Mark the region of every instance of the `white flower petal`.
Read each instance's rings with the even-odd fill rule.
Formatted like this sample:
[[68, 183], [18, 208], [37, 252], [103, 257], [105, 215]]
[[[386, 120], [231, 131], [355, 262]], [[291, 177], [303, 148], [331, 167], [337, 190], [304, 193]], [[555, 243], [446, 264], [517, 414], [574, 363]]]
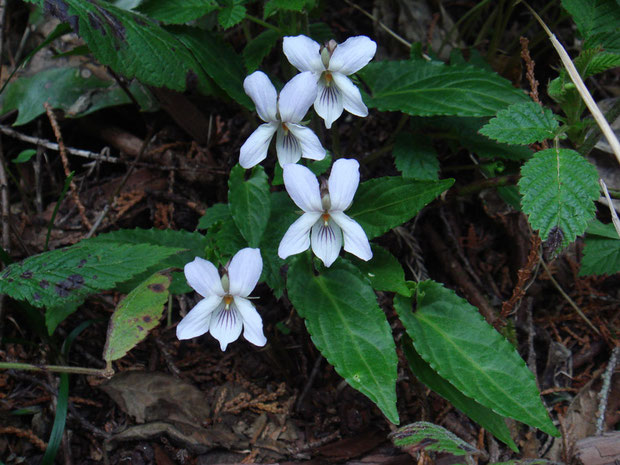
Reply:
[[352, 81], [343, 74], [339, 73], [333, 73], [332, 78], [335, 84], [338, 88], [342, 96], [342, 103], [345, 110], [357, 116], [364, 117], [368, 115], [368, 110], [362, 99], [361, 94], [359, 90]]
[[326, 152], [316, 134], [310, 129], [302, 125], [290, 123], [287, 126], [290, 132], [296, 137], [301, 149], [301, 157], [314, 160], [321, 160], [325, 158]]
[[349, 37], [344, 43], [338, 45], [331, 56], [328, 69], [331, 71], [339, 72], [348, 75], [355, 73], [365, 66], [375, 55], [377, 46], [375, 42], [365, 36]]
[[317, 97], [314, 103], [314, 108], [317, 114], [324, 120], [326, 128], [330, 129], [334, 121], [338, 119], [343, 111], [343, 100], [342, 95], [333, 81], [329, 85], [325, 85], [325, 81], [322, 77], [318, 84], [318, 92]]
[[265, 73], [260, 71], [256, 71], [245, 78], [243, 85], [246, 93], [252, 99], [256, 106], [257, 113], [262, 120], [266, 122], [270, 122], [277, 121], [277, 91]]
[[216, 295], [212, 295], [198, 302], [193, 308], [178, 324], [176, 328], [176, 336], [180, 340], [190, 339], [201, 335], [209, 331], [211, 319], [214, 311], [222, 302], [222, 298]]
[[343, 211], [349, 208], [359, 184], [360, 175], [359, 172], [359, 163], [353, 159], [339, 159], [333, 164], [328, 183], [328, 187], [331, 205], [330, 211]]
[[297, 163], [300, 159], [302, 155], [302, 151], [301, 146], [298, 140], [292, 132], [283, 129], [282, 125], [277, 129], [276, 144], [276, 152], [280, 166], [283, 167], [287, 164], [293, 163]]
[[341, 228], [330, 218], [326, 227], [323, 221], [318, 222], [312, 227], [311, 240], [312, 249], [315, 255], [322, 260], [325, 266], [328, 267], [336, 260], [342, 247], [342, 241], [343, 241]]
[[321, 200], [319, 184], [315, 175], [307, 168], [303, 166], [295, 164], [288, 164], [283, 167], [283, 178], [286, 189], [289, 195], [296, 205], [305, 212], [323, 212]]
[[248, 169], [256, 165], [266, 158], [269, 145], [270, 142], [279, 125], [279, 124], [275, 122], [260, 125], [250, 136], [241, 147], [239, 162], [244, 169]]
[[223, 306], [213, 313], [210, 326], [210, 334], [220, 342], [221, 350], [225, 351], [228, 344], [236, 340], [241, 334], [243, 323], [240, 315], [234, 305], [231, 305], [228, 310]]
[[256, 346], [264, 346], [268, 340], [264, 337], [262, 319], [253, 304], [249, 300], [235, 296], [234, 299], [234, 303], [243, 320], [244, 331], [243, 334], [245, 339]]
[[351, 253], [361, 259], [367, 261], [371, 259], [373, 255], [371, 249], [368, 239], [362, 227], [357, 222], [341, 212], [332, 212], [331, 215], [332, 219], [341, 227], [344, 235], [344, 250]]
[[320, 73], [325, 69], [320, 56], [320, 45], [313, 40], [303, 35], [283, 37], [283, 51], [290, 63], [300, 71], [310, 71]]
[[221, 297], [225, 294], [221, 284], [220, 276], [217, 269], [212, 263], [197, 256], [192, 262], [186, 264], [184, 268], [185, 277], [189, 285], [199, 294], [204, 297], [208, 297], [212, 295], [216, 295]]
[[247, 297], [255, 287], [260, 277], [263, 267], [263, 263], [259, 248], [245, 248], [238, 251], [232, 259], [228, 267], [229, 285], [229, 291], [230, 295], [235, 296]]
[[297, 123], [301, 121], [308, 111], [310, 107], [315, 101], [318, 89], [317, 85], [318, 75], [311, 72], [302, 72], [293, 77], [282, 89], [278, 101], [278, 108], [281, 121]]
[[279, 245], [278, 254], [280, 258], [285, 259], [289, 256], [297, 254], [308, 249], [310, 245], [310, 231], [313, 225], [321, 218], [321, 212], [316, 212], [314, 213], [305, 213], [291, 225], [283, 237]]

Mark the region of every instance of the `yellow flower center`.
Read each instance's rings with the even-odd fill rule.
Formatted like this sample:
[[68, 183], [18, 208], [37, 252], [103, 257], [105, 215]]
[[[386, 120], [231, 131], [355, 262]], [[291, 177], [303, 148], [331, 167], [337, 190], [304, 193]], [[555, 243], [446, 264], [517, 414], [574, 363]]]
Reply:
[[234, 300], [232, 296], [230, 295], [225, 295], [223, 299], [223, 300], [225, 304], [225, 309], [228, 310], [229, 310], [230, 305], [233, 301]]

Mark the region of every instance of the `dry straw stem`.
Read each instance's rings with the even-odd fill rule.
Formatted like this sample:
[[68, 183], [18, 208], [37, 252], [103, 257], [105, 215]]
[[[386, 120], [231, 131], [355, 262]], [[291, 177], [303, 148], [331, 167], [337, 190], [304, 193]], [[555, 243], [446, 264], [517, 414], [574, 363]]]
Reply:
[[595, 102], [585, 85], [566, 50], [534, 10], [525, 2], [523, 2], [543, 28], [548, 35], [550, 40], [578, 91], [583, 100], [608, 141], [619, 163], [620, 163], [620, 143], [603, 114]]

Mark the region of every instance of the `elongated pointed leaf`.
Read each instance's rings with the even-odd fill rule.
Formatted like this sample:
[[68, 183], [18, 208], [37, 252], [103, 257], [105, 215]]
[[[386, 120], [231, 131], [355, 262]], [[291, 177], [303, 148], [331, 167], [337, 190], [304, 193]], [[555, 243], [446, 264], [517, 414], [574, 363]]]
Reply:
[[556, 134], [559, 128], [559, 124], [553, 113], [550, 109], [541, 107], [540, 105], [534, 102], [526, 102], [512, 105], [506, 109], [501, 111], [484, 126], [480, 129], [480, 133], [492, 139], [505, 143], [519, 145], [527, 145], [548, 139], [552, 139]]
[[399, 316], [412, 340], [417, 352], [441, 377], [447, 380], [466, 396], [471, 398], [500, 415], [506, 416], [540, 429], [553, 436], [560, 436], [541, 401], [534, 376], [513, 346], [488, 324], [474, 307], [440, 284], [432, 281], [425, 281], [418, 284], [416, 291], [417, 308], [414, 313], [408, 305], [398, 307]]
[[355, 267], [339, 261], [318, 275], [314, 274], [310, 254], [304, 254], [291, 265], [288, 272], [288, 296], [298, 312], [305, 320], [307, 328], [315, 345], [334, 368], [350, 385], [370, 398], [392, 423], [398, 424], [395, 387], [397, 372], [397, 360], [394, 341], [385, 315], [377, 303], [375, 294], [368, 282]]
[[164, 272], [157, 272], [139, 285], [124, 298], [119, 303], [109, 322], [106, 342], [103, 354], [103, 359], [108, 362], [121, 358], [147, 336], [151, 329], [157, 326], [162, 315], [165, 304], [168, 300], [168, 289], [172, 280], [170, 273]]
[[445, 179], [437, 181], [423, 181], [404, 179], [400, 177], [384, 177], [372, 179], [361, 184], [355, 196], [352, 207], [346, 212], [349, 216], [357, 221], [363, 228], [369, 239], [379, 236], [390, 229], [411, 219], [426, 205], [447, 189], [454, 183], [454, 179]]
[[240, 165], [236, 165], [231, 171], [228, 184], [230, 209], [233, 219], [239, 230], [248, 243], [250, 247], [258, 247], [263, 234], [268, 223], [271, 209], [268, 178], [261, 166], [255, 166], [249, 179], [245, 179], [246, 172]]
[[[410, 338], [406, 337], [403, 341], [403, 351], [415, 376], [428, 387], [445, 399], [451, 402], [454, 406], [510, 447], [513, 451], [518, 452], [518, 448], [511, 437], [510, 432], [503, 417], [463, 394], [449, 382], [437, 374], [431, 367], [416, 351]], [[411, 310], [411, 299], [400, 296], [395, 296], [395, 307], [399, 312]]]
[[577, 236], [583, 234], [589, 221], [594, 217], [595, 209], [594, 201], [599, 197], [598, 175], [596, 169], [578, 153], [572, 150], [554, 148], [537, 152], [534, 157], [522, 166], [519, 187], [522, 196], [522, 209], [527, 215], [533, 229], [539, 230], [542, 239], [546, 241], [552, 229], [559, 228], [563, 234], [565, 245], [575, 240]]
[[401, 111], [411, 115], [422, 116], [443, 115], [466, 116], [493, 116], [500, 110], [512, 104], [527, 101], [525, 93], [513, 87], [509, 81], [492, 72], [469, 65], [455, 65], [451, 66], [428, 62], [408, 60], [409, 61], [387, 61], [371, 63], [358, 73], [371, 90], [371, 98], [367, 100], [368, 106], [384, 111]]

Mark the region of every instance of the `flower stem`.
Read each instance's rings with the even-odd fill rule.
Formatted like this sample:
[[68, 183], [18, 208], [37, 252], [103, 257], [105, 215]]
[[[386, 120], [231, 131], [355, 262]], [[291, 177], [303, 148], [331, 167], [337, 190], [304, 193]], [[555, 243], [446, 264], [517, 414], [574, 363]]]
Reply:
[[245, 17], [251, 21], [252, 21], [266, 28], [271, 29], [281, 34], [282, 33], [281, 29], [259, 18], [252, 15], [250, 15], [246, 13]]
[[0, 369], [12, 369], [43, 372], [52, 372], [91, 375], [99, 376], [109, 378], [113, 376], [114, 372], [113, 368], [107, 367], [104, 369], [100, 369], [81, 367], [54, 365], [35, 365], [26, 363], [8, 362], [0, 362]]

